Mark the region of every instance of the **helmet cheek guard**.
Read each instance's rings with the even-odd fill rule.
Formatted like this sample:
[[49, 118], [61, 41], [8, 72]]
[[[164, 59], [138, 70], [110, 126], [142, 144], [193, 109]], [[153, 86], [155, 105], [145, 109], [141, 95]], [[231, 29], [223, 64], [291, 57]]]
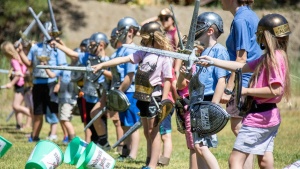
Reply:
[[[89, 39], [90, 45], [89, 43], [88, 50], [91, 54], [95, 54], [100, 43], [100, 42], [104, 42], [105, 44], [105, 48], [109, 45], [109, 41], [107, 37], [104, 33], [99, 32], [95, 32], [97, 33], [92, 34], [90, 38]], [[94, 42], [96, 43], [91, 45], [92, 42]]]
[[151, 22], [144, 24], [141, 29], [140, 32], [140, 34], [141, 38], [142, 36], [141, 45], [146, 46], [148, 46], [149, 43], [152, 42], [152, 46], [154, 46], [154, 34], [155, 32], [159, 32], [164, 33], [164, 31], [160, 24], [157, 22]]
[[126, 41], [127, 34], [130, 28], [132, 28], [136, 31], [139, 31], [140, 27], [136, 20], [134, 18], [130, 17], [125, 17], [120, 20], [119, 21], [117, 27], [117, 39], [123, 43], [127, 42]]

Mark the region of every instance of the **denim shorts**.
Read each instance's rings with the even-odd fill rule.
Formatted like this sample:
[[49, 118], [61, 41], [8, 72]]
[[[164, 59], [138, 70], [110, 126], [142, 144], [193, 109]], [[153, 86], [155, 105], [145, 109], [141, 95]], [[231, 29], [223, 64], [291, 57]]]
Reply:
[[55, 124], [59, 122], [59, 121], [56, 114], [51, 112], [49, 108], [48, 107], [45, 115], [46, 121], [46, 122], [50, 124]]
[[194, 132], [192, 133], [193, 135], [194, 144], [198, 144], [202, 143], [202, 145], [207, 146], [209, 148], [216, 148], [218, 144], [217, 136], [216, 134], [208, 136], [200, 136], [198, 133]]
[[278, 131], [279, 125], [273, 126], [275, 127], [265, 128], [261, 128], [251, 127], [243, 125], [239, 131], [236, 140], [234, 144], [234, 149], [242, 152], [251, 154], [260, 155], [264, 155], [266, 151], [267, 152], [273, 152], [274, 146], [274, 139], [276, 136]]
[[159, 131], [161, 135], [168, 134], [166, 133], [171, 133], [172, 131], [171, 121], [172, 115], [174, 111], [174, 107], [171, 111], [170, 115], [169, 113], [168, 115], [162, 122], [160, 125]]

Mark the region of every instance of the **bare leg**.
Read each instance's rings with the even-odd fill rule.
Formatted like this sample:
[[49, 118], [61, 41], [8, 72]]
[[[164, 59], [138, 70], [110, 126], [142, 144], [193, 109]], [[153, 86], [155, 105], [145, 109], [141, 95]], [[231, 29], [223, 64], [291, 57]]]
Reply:
[[22, 129], [23, 127], [22, 123], [23, 117], [22, 113], [18, 112], [15, 112], [16, 122], [17, 127], [16, 125], [17, 128], [15, 129]]
[[[231, 129], [235, 136], [237, 136], [237, 135], [239, 131], [242, 126], [242, 122], [241, 124], [242, 118], [237, 117], [233, 117], [229, 120], [231, 120]], [[243, 169], [253, 169], [254, 167], [254, 158], [252, 154], [249, 154], [247, 157], [247, 158], [244, 164]]]
[[[149, 132], [147, 118], [141, 118], [142, 123], [144, 131], [144, 135], [146, 139], [147, 143], [147, 157], [149, 157], [150, 159], [151, 155], [151, 142]], [[146, 165], [148, 165], [147, 163]]]
[[211, 152], [207, 146], [204, 146], [200, 144], [195, 144], [195, 150], [197, 154], [197, 158], [199, 158], [199, 157], [203, 159], [203, 164], [199, 164], [198, 162], [198, 166], [202, 166], [206, 164], [207, 166], [207, 168], [212, 169], [218, 169], [220, 168], [217, 161], [215, 157]]
[[[98, 136], [101, 136], [106, 134], [106, 127], [104, 122], [101, 118], [103, 114], [104, 115], [104, 111], [103, 113], [97, 120], [95, 120], [93, 124]], [[103, 108], [102, 104], [99, 102], [97, 102], [91, 111], [90, 115], [92, 119], [93, 118], [94, 118]]]
[[159, 126], [155, 127], [154, 128], [154, 124], [155, 118], [148, 119], [148, 125], [149, 133], [151, 144], [151, 157], [150, 162], [148, 166], [151, 168], [156, 168], [158, 161], [161, 148], [160, 146], [161, 142], [160, 135], [158, 131], [159, 131]]
[[19, 112], [22, 113], [27, 116], [30, 116], [30, 110], [26, 107], [22, 105], [22, 103], [24, 100], [24, 98], [22, 94], [20, 93], [15, 93], [14, 96], [13, 104], [13, 108], [15, 112]]
[[92, 134], [90, 129], [88, 128], [85, 132], [85, 141], [88, 143], [92, 142], [91, 141], [91, 136]]
[[262, 169], [274, 169], [274, 162], [273, 153], [271, 152], [265, 152], [265, 154], [263, 156], [259, 155], [257, 156], [259, 167]]
[[163, 148], [163, 154], [161, 154], [165, 157], [170, 158], [172, 153], [172, 138], [171, 133], [167, 133], [163, 135], [162, 134]]
[[247, 153], [244, 153], [234, 149], [231, 154], [229, 160], [229, 168], [232, 169], [242, 169], [248, 155]]
[[33, 128], [32, 137], [35, 138], [37, 137], [38, 139], [43, 123], [43, 115], [34, 115], [33, 121], [34, 119]]

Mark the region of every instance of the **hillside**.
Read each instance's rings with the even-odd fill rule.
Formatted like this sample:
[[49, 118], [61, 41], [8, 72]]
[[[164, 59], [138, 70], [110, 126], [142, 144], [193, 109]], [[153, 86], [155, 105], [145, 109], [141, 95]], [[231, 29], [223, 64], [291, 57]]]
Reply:
[[[162, 8], [168, 7], [168, 5], [160, 6], [133, 6], [117, 4], [113, 4], [91, 0], [68, 0], [72, 5], [72, 10], [68, 9], [68, 11], [75, 11], [81, 15], [75, 16], [73, 12], [70, 13], [62, 12], [63, 34], [63, 38], [70, 47], [74, 48], [78, 46], [82, 39], [87, 38], [93, 33], [99, 31], [104, 33], [109, 36], [113, 28], [117, 26], [118, 20], [125, 16], [130, 16], [134, 18], [139, 22], [141, 22], [147, 18], [157, 15]], [[290, 56], [300, 58], [300, 26], [297, 27], [297, 21], [300, 17], [300, 11], [270, 11], [260, 10], [256, 12], [260, 18], [265, 14], [275, 12], [282, 14], [289, 20], [292, 33], [289, 48]], [[177, 18], [180, 31], [184, 34], [188, 33], [190, 23], [193, 10], [193, 6], [174, 6], [175, 15]], [[220, 8], [202, 8], [201, 6], [199, 13], [203, 12], [212, 11], [218, 13], [223, 19], [225, 32], [219, 39], [220, 43], [224, 44], [229, 32], [230, 25], [233, 17], [231, 13], [227, 11], [224, 11]], [[72, 17], [78, 17], [78, 22], [70, 22], [68, 18]], [[113, 50], [110, 46], [107, 50], [108, 54], [112, 53]], [[139, 43], [139, 38], [137, 38], [135, 42]]]

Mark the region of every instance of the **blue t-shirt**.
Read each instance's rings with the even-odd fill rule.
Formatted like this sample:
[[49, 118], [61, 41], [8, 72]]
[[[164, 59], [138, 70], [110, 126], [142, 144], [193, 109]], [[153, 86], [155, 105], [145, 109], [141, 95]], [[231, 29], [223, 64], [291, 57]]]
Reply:
[[[121, 82], [123, 82], [125, 77], [128, 73], [135, 73], [138, 67], [138, 65], [137, 64], [127, 63], [123, 63], [125, 64], [121, 64], [117, 65], [117, 69], [119, 74], [120, 74]], [[122, 46], [123, 47], [118, 48], [116, 52], [111, 56], [115, 58], [118, 57], [122, 57], [127, 56], [131, 54], [136, 52], [136, 50], [132, 49], [126, 48]], [[135, 88], [133, 82], [126, 91], [127, 92], [135, 92]], [[113, 59], [112, 57], [111, 59]]]
[[[245, 50], [247, 53], [247, 62], [249, 62], [255, 60], [261, 56], [262, 55], [262, 51], [259, 46], [259, 45], [256, 40], [256, 36], [257, 28], [259, 20], [258, 16], [253, 12], [249, 6], [241, 6], [237, 11], [234, 17], [234, 19], [231, 25], [230, 32], [230, 33], [227, 40], [226, 39], [226, 44], [229, 55], [231, 61], [235, 61], [237, 56], [236, 57], [236, 52], [239, 50]], [[253, 73], [243, 73], [243, 85], [244, 87], [248, 87], [248, 82], [252, 74]]]
[[[82, 65], [87, 66], [87, 62], [89, 57], [90, 56], [92, 55], [87, 52], [80, 52], [78, 55], [78, 57], [79, 61]], [[100, 98], [96, 97], [85, 94], [84, 96], [83, 96], [86, 101], [87, 102], [92, 103], [96, 103], [99, 99]], [[99, 83], [103, 83], [105, 80], [105, 76], [103, 75], [101, 75], [98, 79], [97, 83], [98, 82]], [[108, 61], [109, 59], [109, 57], [104, 57], [106, 58], [100, 60], [104, 61]]]
[[[67, 64], [66, 57], [65, 53], [58, 49], [55, 49], [55, 50], [48, 45], [46, 45], [46, 50], [49, 54], [50, 60], [48, 61], [48, 65], [53, 66], [65, 65]], [[27, 56], [29, 61], [30, 60], [32, 63], [37, 59], [36, 56], [43, 52], [43, 43], [38, 43], [34, 45], [33, 45], [30, 50]], [[45, 84], [54, 82], [58, 79], [56, 77], [54, 78], [39, 78], [35, 77], [33, 80], [33, 84]], [[61, 71], [59, 70], [51, 70], [56, 74], [59, 74], [57, 73]], [[34, 66], [35, 66], [35, 64], [31, 64]], [[35, 67], [32, 68], [35, 69]]]
[[[202, 72], [199, 75], [199, 79], [205, 86], [204, 94], [205, 96], [209, 95], [213, 95], [219, 78], [227, 76], [230, 72], [224, 69], [217, 67], [214, 66], [210, 66], [206, 68], [203, 68]], [[218, 43], [215, 46], [207, 48], [203, 51], [201, 55], [207, 55], [211, 57], [223, 60], [229, 60], [229, 56], [227, 51], [225, 47]], [[196, 70], [199, 70], [200, 67], [198, 65]]]

